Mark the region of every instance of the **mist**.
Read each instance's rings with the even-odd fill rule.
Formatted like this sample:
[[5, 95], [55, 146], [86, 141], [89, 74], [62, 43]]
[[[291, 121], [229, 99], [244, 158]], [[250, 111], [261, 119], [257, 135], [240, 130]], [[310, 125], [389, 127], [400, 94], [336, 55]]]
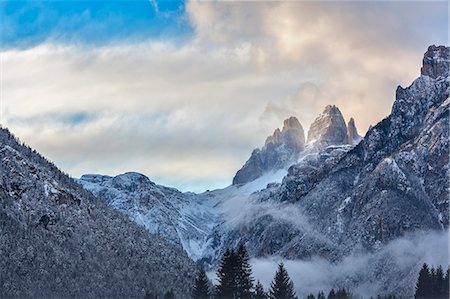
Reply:
[[[295, 289], [299, 298], [305, 297], [310, 293], [316, 295], [321, 289], [327, 294], [331, 288], [346, 287], [355, 295], [367, 298], [371, 296], [391, 294], [413, 296], [415, 283], [420, 269], [423, 263], [436, 267], [440, 265], [445, 269], [449, 264], [449, 231], [439, 232], [418, 232], [391, 242], [384, 247], [377, 251], [363, 254], [351, 254], [338, 263], [333, 263], [323, 259], [317, 258], [310, 260], [284, 260], [278, 257], [252, 259], [251, 263], [255, 280], [258, 280], [268, 289], [276, 271], [278, 263], [283, 261], [294, 283]], [[398, 277], [397, 281], [383, 281], [384, 277]], [[384, 275], [388, 271], [396, 273], [396, 275]]]

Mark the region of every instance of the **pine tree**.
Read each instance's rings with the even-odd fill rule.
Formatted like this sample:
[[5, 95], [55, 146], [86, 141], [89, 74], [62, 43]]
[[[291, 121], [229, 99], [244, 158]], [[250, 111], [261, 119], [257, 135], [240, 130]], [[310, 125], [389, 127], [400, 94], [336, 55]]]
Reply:
[[449, 298], [449, 268], [447, 268], [447, 269], [443, 284], [444, 288], [443, 289], [443, 294], [445, 298]]
[[445, 289], [444, 282], [445, 284], [445, 279], [442, 266], [438, 266], [438, 267], [435, 272], [435, 284], [434, 282], [436, 289], [435, 294], [435, 298], [444, 298], [448, 297], [448, 294], [445, 294]]
[[317, 299], [325, 299], [326, 298], [324, 292], [322, 291], [320, 291], [317, 296]]
[[331, 289], [328, 295], [327, 299], [334, 299], [336, 298], [336, 294], [334, 289]]
[[255, 288], [254, 299], [267, 299], [268, 297], [266, 292], [265, 292], [263, 287], [259, 280], [257, 282]]
[[438, 298], [437, 296], [438, 291], [438, 287], [437, 283], [438, 281], [435, 269], [433, 266], [430, 270], [430, 285], [428, 293], [428, 298]]
[[201, 268], [195, 280], [195, 284], [192, 291], [192, 295], [193, 299], [207, 299], [211, 296], [210, 295], [208, 284], [208, 279], [205, 272], [203, 268]]
[[159, 297], [153, 293], [154, 292], [146, 291], [144, 298], [145, 299], [156, 299]]
[[222, 259], [220, 266], [217, 272], [217, 276], [220, 283], [216, 286], [216, 294], [217, 298], [236, 298], [237, 292], [236, 284], [237, 264], [237, 259], [236, 254], [234, 251], [227, 248]]
[[315, 296], [311, 293], [305, 298], [308, 299], [315, 299]]
[[340, 289], [336, 292], [336, 298], [341, 299], [349, 299], [350, 297], [350, 295], [348, 291], [344, 288]]
[[278, 264], [278, 270], [275, 275], [274, 281], [271, 284], [271, 288], [269, 294], [269, 299], [297, 299], [294, 289], [293, 284], [285, 268], [283, 263]]
[[165, 293], [164, 298], [165, 299], [175, 299], [175, 297], [174, 293], [172, 289], [171, 289]]
[[415, 299], [421, 298], [430, 298], [431, 288], [431, 276], [427, 263], [423, 264], [421, 271], [420, 269], [418, 280], [416, 286]]
[[253, 283], [254, 279], [252, 277], [252, 272], [251, 267], [249, 261], [249, 257], [244, 245], [241, 244], [238, 249], [236, 255], [237, 269], [236, 278], [236, 282], [237, 294], [236, 298], [246, 299], [247, 298], [251, 298], [253, 294], [252, 290], [253, 288]]

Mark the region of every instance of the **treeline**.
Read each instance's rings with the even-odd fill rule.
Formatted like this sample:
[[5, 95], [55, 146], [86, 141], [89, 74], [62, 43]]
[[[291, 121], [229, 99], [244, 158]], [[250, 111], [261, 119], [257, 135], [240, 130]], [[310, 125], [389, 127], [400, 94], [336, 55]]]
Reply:
[[[203, 268], [197, 274], [191, 295], [193, 299], [298, 299], [294, 289], [294, 285], [283, 263], [280, 263], [268, 290], [265, 290], [262, 284], [258, 281], [254, 280], [248, 254], [244, 246], [242, 244], [237, 250], [227, 249], [223, 256], [219, 267], [216, 273], [218, 280], [217, 285], [213, 285], [209, 280]], [[449, 268], [444, 275], [442, 266], [430, 269], [425, 263], [419, 273], [419, 277], [416, 286], [415, 299], [434, 299], [449, 298]], [[331, 289], [327, 294], [320, 290], [316, 295], [311, 293], [304, 298], [308, 299], [360, 299], [344, 288]], [[384, 296], [378, 295], [375, 299], [403, 299], [400, 297], [393, 295]], [[165, 293], [163, 299], [175, 299], [173, 289]], [[147, 293], [145, 299], [157, 299], [158, 297], [151, 293]]]
[[443, 268], [440, 266], [435, 269], [433, 266], [430, 270], [428, 265], [425, 263], [420, 270], [418, 280], [416, 286], [415, 299], [429, 298], [433, 299], [438, 298], [449, 298], [449, 268], [444, 275]]
[[[237, 250], [227, 249], [224, 254], [216, 274], [218, 279], [218, 285], [212, 286], [208, 279], [204, 270], [200, 270], [196, 278], [192, 293], [193, 299], [207, 299], [211, 298], [220, 299], [281, 299], [298, 299], [294, 289], [294, 285], [283, 263], [279, 264], [273, 280], [267, 292], [259, 281], [254, 281], [247, 251], [242, 244]], [[325, 292], [318, 292], [317, 297], [313, 294], [308, 295], [306, 299], [349, 299], [353, 297], [348, 290], [343, 288], [336, 290], [331, 290], [326, 297]]]

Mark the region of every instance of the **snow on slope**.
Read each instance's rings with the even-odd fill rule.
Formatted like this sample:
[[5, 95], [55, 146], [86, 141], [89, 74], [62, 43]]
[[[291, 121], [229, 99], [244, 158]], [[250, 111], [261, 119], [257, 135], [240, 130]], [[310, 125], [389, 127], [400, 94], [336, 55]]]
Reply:
[[276, 172], [269, 173], [248, 184], [240, 186], [230, 186], [226, 188], [197, 194], [188, 192], [183, 193], [175, 189], [157, 185], [142, 174], [129, 172], [115, 177], [91, 174], [82, 176], [77, 182], [98, 197], [104, 200], [111, 206], [123, 213], [150, 232], [161, 236], [167, 239], [172, 243], [183, 248], [193, 260], [197, 261], [206, 255], [214, 240], [211, 234], [214, 228], [222, 222], [225, 214], [229, 214], [228, 206], [230, 202], [236, 203], [246, 198], [252, 193], [262, 189], [272, 182], [280, 183], [288, 170], [283, 169]]

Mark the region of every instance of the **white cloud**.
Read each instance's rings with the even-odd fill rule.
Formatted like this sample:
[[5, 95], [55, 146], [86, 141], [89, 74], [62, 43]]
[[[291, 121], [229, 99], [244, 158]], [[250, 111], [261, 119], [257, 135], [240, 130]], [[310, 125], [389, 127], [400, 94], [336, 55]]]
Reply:
[[197, 32], [188, 42], [151, 41], [128, 44], [111, 44], [94, 48], [46, 43], [27, 50], [8, 50], [3, 52], [3, 94], [6, 125], [21, 138], [54, 161], [66, 171], [76, 176], [89, 172], [113, 174], [129, 170], [141, 171], [162, 183], [169, 183], [181, 188], [198, 190], [226, 185], [254, 148], [261, 145], [265, 138], [290, 115], [297, 115], [306, 129], [326, 104], [338, 104], [347, 119], [353, 115], [361, 132], [385, 116], [390, 110], [397, 83], [408, 84], [418, 75], [422, 54], [429, 43], [433, 43], [442, 20], [439, 9], [442, 3], [382, 4], [287, 2], [190, 2], [187, 6], [187, 13]]

